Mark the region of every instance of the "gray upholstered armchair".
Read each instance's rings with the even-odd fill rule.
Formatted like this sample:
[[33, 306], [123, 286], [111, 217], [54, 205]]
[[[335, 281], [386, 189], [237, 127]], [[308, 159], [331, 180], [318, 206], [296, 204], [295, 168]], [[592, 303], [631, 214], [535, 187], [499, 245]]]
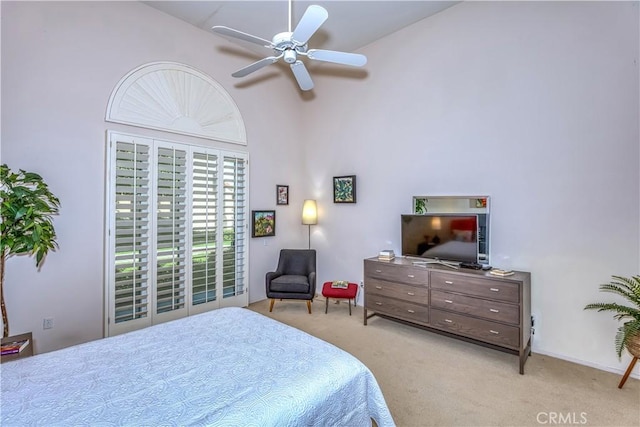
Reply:
[[269, 312], [272, 311], [275, 299], [293, 299], [306, 300], [309, 314], [311, 314], [311, 303], [315, 295], [316, 285], [316, 251], [311, 249], [307, 250], [301, 249], [281, 249], [279, 260], [276, 271], [266, 273], [266, 296], [271, 299]]

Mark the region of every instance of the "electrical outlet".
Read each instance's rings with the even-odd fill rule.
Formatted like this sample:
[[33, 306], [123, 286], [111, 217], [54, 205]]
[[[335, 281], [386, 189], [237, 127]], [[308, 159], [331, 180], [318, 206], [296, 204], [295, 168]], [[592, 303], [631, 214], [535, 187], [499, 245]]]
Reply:
[[43, 321], [43, 329], [52, 329], [54, 326], [54, 319], [52, 318], [44, 318]]
[[363, 288], [364, 286], [362, 279], [360, 282], [360, 287]]

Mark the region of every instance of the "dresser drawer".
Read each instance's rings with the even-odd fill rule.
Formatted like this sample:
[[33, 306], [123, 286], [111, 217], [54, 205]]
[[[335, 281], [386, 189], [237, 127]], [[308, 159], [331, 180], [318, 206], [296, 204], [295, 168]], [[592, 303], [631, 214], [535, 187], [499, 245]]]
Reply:
[[444, 309], [497, 321], [519, 325], [520, 319], [519, 306], [495, 301], [476, 298], [458, 294], [444, 292], [437, 290], [431, 290], [431, 306], [435, 308], [440, 308]]
[[518, 303], [520, 299], [520, 288], [518, 284], [504, 281], [481, 277], [474, 277], [442, 273], [433, 271], [431, 274], [431, 289], [441, 289], [446, 291], [463, 293], [469, 295], [477, 296], [490, 299], [509, 302]]
[[428, 305], [429, 301], [429, 294], [428, 287], [426, 284], [422, 286], [413, 286], [397, 283], [393, 283], [371, 278], [366, 278], [364, 290], [368, 294], [374, 294], [382, 296], [395, 298], [414, 303]]
[[419, 267], [404, 266], [392, 264], [386, 264], [379, 262], [365, 262], [364, 274], [366, 278], [375, 278], [395, 282], [400, 282], [408, 284], [420, 285], [427, 286], [429, 279], [429, 273], [425, 268]]
[[376, 295], [365, 294], [365, 306], [368, 310], [372, 310], [377, 313], [384, 314], [397, 318], [409, 321], [418, 324], [427, 325], [429, 321], [429, 307], [391, 299]]
[[437, 328], [461, 335], [497, 345], [505, 347], [518, 348], [520, 344], [520, 330], [518, 327], [505, 325], [494, 322], [482, 320], [440, 310], [433, 308], [430, 315], [431, 326]]

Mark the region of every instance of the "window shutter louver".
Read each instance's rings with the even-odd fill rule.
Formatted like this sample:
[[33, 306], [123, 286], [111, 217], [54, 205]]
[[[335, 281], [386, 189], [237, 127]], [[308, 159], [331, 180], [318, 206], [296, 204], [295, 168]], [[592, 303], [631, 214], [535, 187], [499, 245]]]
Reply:
[[157, 205], [156, 228], [156, 312], [160, 313], [185, 308], [186, 288], [186, 188], [187, 184], [186, 175], [186, 151], [160, 147], [158, 151], [157, 159], [156, 180], [157, 185], [156, 200]]
[[245, 213], [246, 199], [245, 189], [246, 177], [246, 163], [244, 159], [224, 155], [223, 184], [223, 272], [223, 297], [226, 298], [244, 293], [245, 271], [246, 217]]
[[195, 152], [193, 156], [192, 211], [192, 304], [196, 305], [216, 300], [217, 262], [217, 227], [218, 217], [217, 213], [218, 197], [218, 156], [211, 154]]
[[115, 193], [113, 197], [115, 207], [114, 230], [114, 274], [114, 319], [116, 323], [147, 317], [149, 305], [149, 260], [150, 248], [149, 217], [150, 178], [149, 165], [149, 155], [150, 149], [148, 145], [124, 142], [115, 142], [115, 164], [114, 171]]

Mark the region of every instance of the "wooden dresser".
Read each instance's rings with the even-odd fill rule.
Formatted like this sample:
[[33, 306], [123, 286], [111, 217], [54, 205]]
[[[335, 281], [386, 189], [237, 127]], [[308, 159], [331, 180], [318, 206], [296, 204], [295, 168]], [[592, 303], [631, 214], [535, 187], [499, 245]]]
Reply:
[[524, 365], [531, 349], [530, 272], [516, 272], [512, 276], [498, 277], [481, 270], [453, 269], [435, 264], [414, 265], [411, 259], [397, 258], [391, 261], [382, 261], [375, 258], [364, 259], [364, 324], [367, 325], [367, 319], [375, 315], [404, 322], [436, 332], [514, 354], [519, 356], [519, 373], [524, 374]]

